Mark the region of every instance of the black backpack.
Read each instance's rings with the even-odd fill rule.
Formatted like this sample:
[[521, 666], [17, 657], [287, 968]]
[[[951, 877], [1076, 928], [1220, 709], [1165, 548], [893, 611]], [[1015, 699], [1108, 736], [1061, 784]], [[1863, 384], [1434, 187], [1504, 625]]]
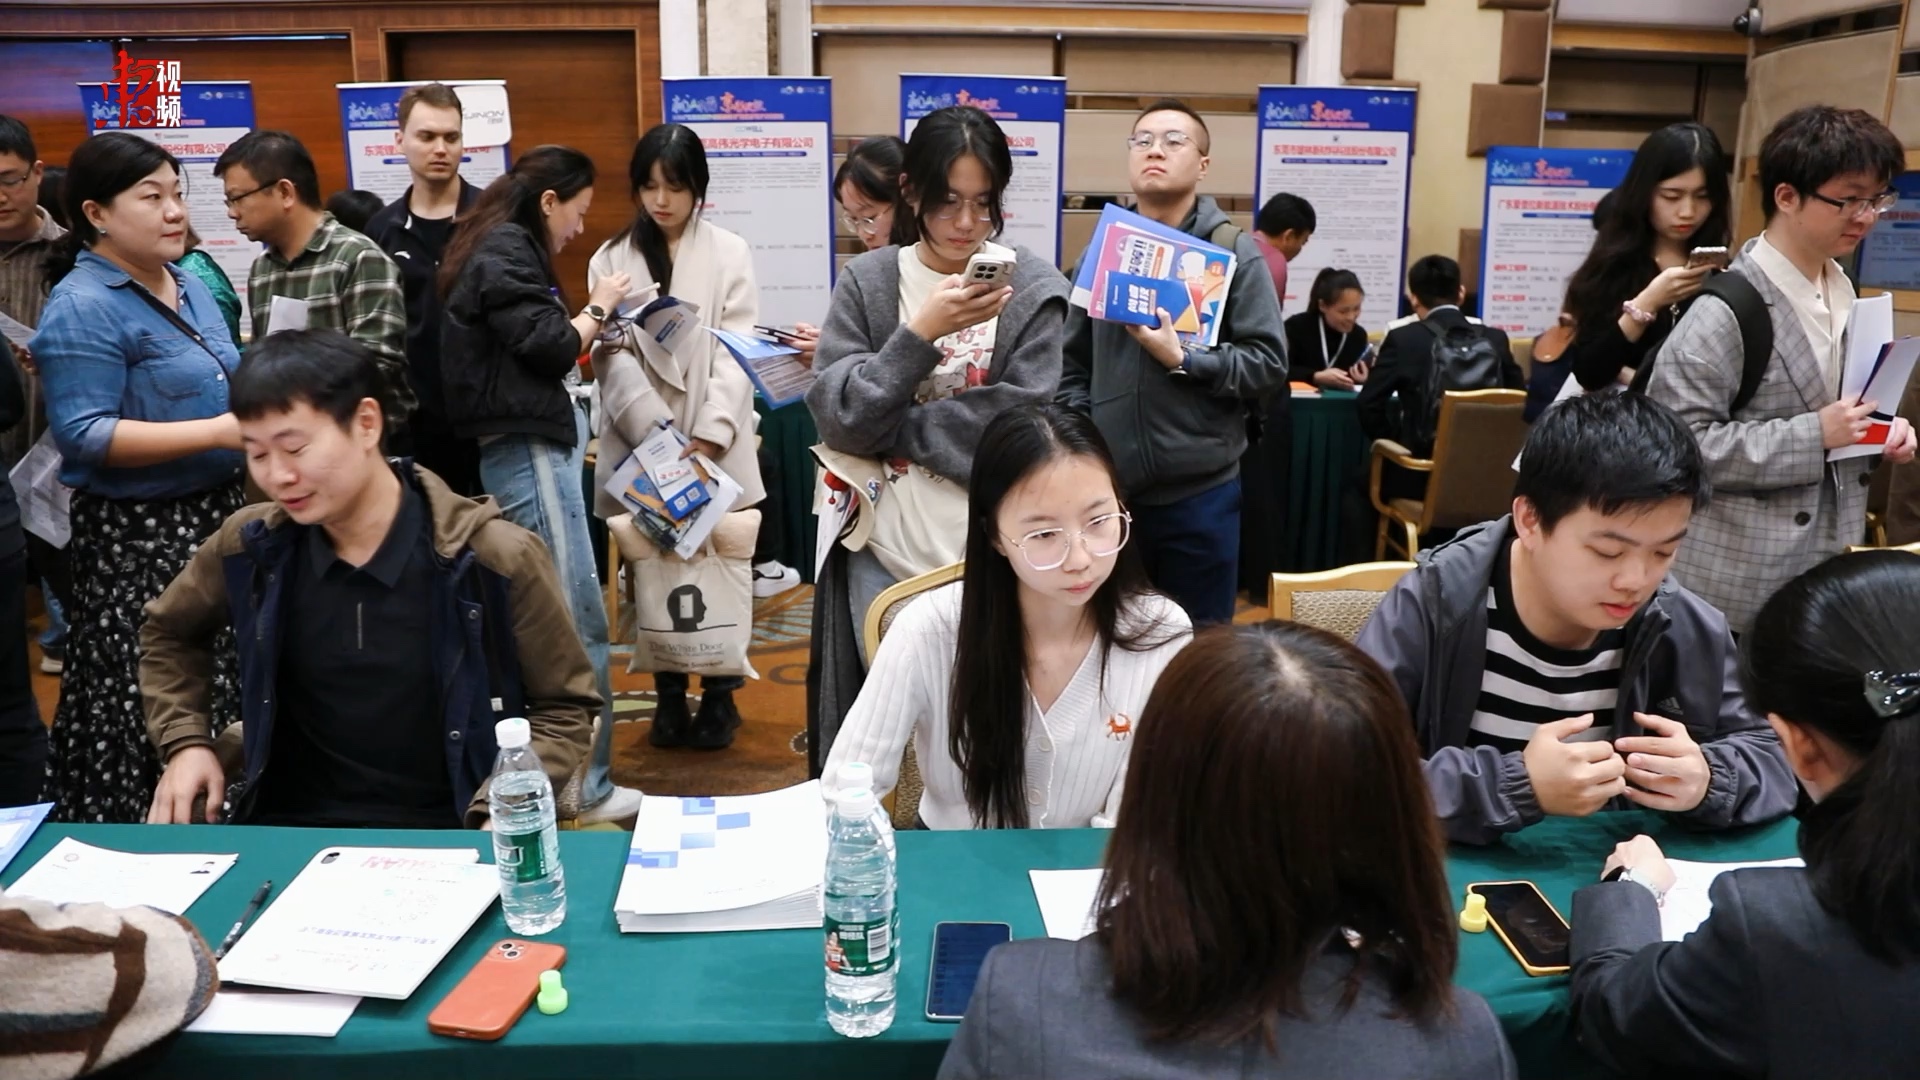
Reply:
[[1420, 457], [1430, 457], [1436, 440], [1439, 413], [1445, 392], [1496, 389], [1502, 386], [1502, 365], [1498, 353], [1481, 325], [1470, 323], [1443, 328], [1429, 320], [1425, 323], [1433, 336], [1424, 394], [1419, 401], [1411, 403], [1405, 431], [1411, 441], [1409, 448]]
[[[1742, 377], [1729, 409], [1730, 417], [1747, 407], [1756, 394], [1772, 355], [1774, 341], [1771, 317], [1767, 304], [1753, 284], [1741, 272], [1729, 270], [1712, 275], [1702, 287], [1700, 295], [1716, 296], [1730, 308], [1739, 326], [1743, 358]], [[1637, 370], [1630, 387], [1633, 392], [1645, 393], [1656, 356], [1650, 355]]]

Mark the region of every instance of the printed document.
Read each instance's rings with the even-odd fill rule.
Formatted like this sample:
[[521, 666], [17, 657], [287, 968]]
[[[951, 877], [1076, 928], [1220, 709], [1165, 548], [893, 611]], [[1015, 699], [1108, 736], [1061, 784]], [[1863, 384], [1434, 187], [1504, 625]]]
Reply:
[[1726, 871], [1749, 867], [1803, 867], [1805, 862], [1797, 857], [1774, 861], [1731, 863], [1710, 863], [1667, 860], [1677, 879], [1663, 901], [1660, 914], [1663, 940], [1680, 941], [1706, 920], [1712, 907], [1708, 892], [1713, 880]]
[[7, 893], [55, 903], [103, 903], [117, 907], [147, 906], [176, 915], [184, 915], [210, 885], [230, 869], [238, 858], [236, 854], [131, 853], [91, 846], [67, 836], [15, 882]]

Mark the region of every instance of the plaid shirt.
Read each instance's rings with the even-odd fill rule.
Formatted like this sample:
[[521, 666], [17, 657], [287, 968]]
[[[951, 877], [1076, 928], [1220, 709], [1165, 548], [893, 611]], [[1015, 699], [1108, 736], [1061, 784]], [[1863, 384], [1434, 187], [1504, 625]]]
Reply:
[[43, 266], [54, 243], [66, 235], [67, 230], [54, 222], [44, 210], [37, 210], [41, 227], [33, 237], [0, 248], [0, 311], [30, 328], [36, 327], [49, 293]]
[[308, 302], [308, 327], [342, 331], [371, 349], [390, 383], [391, 399], [388, 404], [390, 422], [404, 419], [417, 405], [409, 380], [405, 350], [406, 316], [400, 273], [395, 263], [372, 240], [337, 223], [332, 214], [323, 212], [321, 223], [302, 252], [289, 263], [270, 247], [253, 262], [249, 277], [249, 302], [254, 342], [266, 336], [272, 298], [281, 296]]

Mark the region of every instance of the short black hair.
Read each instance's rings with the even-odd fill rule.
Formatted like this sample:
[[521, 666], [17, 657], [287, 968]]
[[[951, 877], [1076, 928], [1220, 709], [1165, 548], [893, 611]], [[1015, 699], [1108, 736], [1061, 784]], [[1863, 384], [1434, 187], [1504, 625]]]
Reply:
[[230, 382], [230, 411], [240, 420], [252, 420], [270, 413], [286, 412], [303, 402], [333, 418], [343, 428], [349, 427], [361, 401], [371, 398], [380, 404], [384, 423], [386, 382], [372, 352], [353, 338], [334, 330], [311, 329], [282, 331], [253, 342]]
[[1198, 148], [1203, 156], [1210, 154], [1210, 131], [1203, 117], [1193, 108], [1180, 99], [1168, 97], [1156, 100], [1138, 112], [1129, 130], [1138, 125], [1139, 121], [1146, 116], [1155, 112], [1170, 111], [1183, 114], [1192, 119], [1199, 129], [1197, 133], [1199, 143]]
[[1781, 119], [1763, 141], [1758, 159], [1763, 212], [1771, 220], [1777, 209], [1774, 192], [1779, 185], [1785, 183], [1804, 196], [1813, 192], [1835, 177], [1860, 171], [1880, 176], [1889, 182], [1905, 170], [1905, 153], [1901, 141], [1881, 121], [1863, 110], [1817, 105], [1797, 109]]
[[1255, 220], [1255, 231], [1270, 237], [1278, 237], [1289, 231], [1300, 231], [1310, 235], [1317, 230], [1317, 215], [1312, 205], [1302, 197], [1290, 193], [1282, 192], [1274, 195], [1262, 206]]
[[1458, 304], [1460, 300], [1461, 276], [1459, 265], [1454, 259], [1438, 254], [1425, 256], [1415, 261], [1409, 269], [1407, 281], [1409, 290], [1422, 306], [1427, 308]]
[[24, 122], [12, 116], [0, 114], [0, 154], [10, 154], [20, 157], [30, 166], [37, 160], [37, 154], [30, 130]]
[[314, 209], [322, 208], [317, 170], [312, 157], [299, 139], [285, 131], [261, 130], [248, 133], [230, 145], [220, 156], [214, 165], [214, 176], [219, 177], [236, 165], [245, 167], [258, 185], [270, 186], [284, 180], [291, 182], [301, 202]]
[[369, 221], [387, 205], [378, 195], [368, 191], [354, 189], [336, 192], [328, 198], [325, 208], [341, 225], [364, 235]]
[[1514, 496], [1528, 500], [1538, 515], [1542, 528], [1549, 531], [1565, 518], [1585, 507], [1609, 516], [1630, 508], [1645, 508], [1677, 497], [1688, 499], [1696, 511], [1706, 506], [1712, 492], [1700, 449], [1690, 429], [1671, 409], [1639, 392], [1597, 393], [1570, 398], [1549, 408], [1533, 426], [1523, 447]]

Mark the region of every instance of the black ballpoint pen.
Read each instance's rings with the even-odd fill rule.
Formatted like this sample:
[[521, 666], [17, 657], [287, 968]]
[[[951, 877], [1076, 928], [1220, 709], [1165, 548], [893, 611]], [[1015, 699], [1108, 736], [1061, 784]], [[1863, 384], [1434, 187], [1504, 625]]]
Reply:
[[260, 909], [264, 904], [271, 891], [273, 883], [269, 880], [262, 883], [237, 920], [221, 942], [214, 954], [215, 961], [222, 959], [237, 941], [243, 932], [245, 925]]

